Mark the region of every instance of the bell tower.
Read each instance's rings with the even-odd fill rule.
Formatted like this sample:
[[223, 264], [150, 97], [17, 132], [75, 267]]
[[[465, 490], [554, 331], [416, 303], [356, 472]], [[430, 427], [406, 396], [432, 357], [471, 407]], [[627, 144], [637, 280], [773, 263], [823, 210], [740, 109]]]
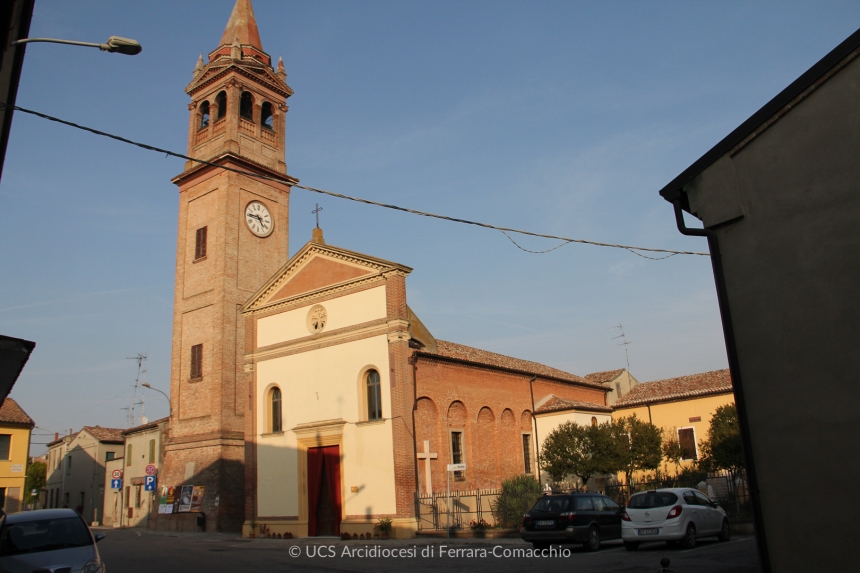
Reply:
[[[187, 154], [218, 166], [188, 161], [183, 172], [172, 180], [179, 187], [179, 207], [172, 349], [170, 434], [158, 480], [160, 486], [205, 485], [204, 507], [206, 530], [240, 530], [244, 517], [244, 419], [247, 408], [248, 385], [242, 367], [245, 331], [237, 309], [288, 260], [288, 214], [290, 186], [298, 181], [287, 174], [285, 158], [285, 133], [286, 99], [294, 93], [287, 83], [282, 59], [273, 68], [270, 57], [263, 49], [250, 0], [237, 0], [220, 43], [205, 62], [201, 54], [185, 92], [191, 97]], [[194, 514], [159, 514], [153, 526], [159, 529], [198, 530], [193, 523]]]

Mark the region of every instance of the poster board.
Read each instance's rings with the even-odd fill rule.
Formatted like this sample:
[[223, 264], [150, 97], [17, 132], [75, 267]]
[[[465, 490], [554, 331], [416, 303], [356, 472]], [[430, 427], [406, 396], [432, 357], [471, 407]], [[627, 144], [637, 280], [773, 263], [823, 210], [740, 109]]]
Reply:
[[163, 514], [171, 514], [174, 512], [175, 496], [175, 488], [171, 486], [162, 486], [161, 494], [158, 513]]
[[178, 504], [178, 512], [189, 512], [191, 508], [193, 493], [194, 486], [190, 485], [185, 485], [181, 487]]
[[205, 486], [193, 486], [191, 503], [190, 512], [202, 512], [203, 501], [205, 493]]

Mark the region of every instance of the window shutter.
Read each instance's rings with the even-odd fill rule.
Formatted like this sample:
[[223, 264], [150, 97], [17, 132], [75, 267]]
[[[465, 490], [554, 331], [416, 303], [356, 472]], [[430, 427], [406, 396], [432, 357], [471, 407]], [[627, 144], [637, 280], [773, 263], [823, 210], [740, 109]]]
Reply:
[[678, 435], [679, 443], [684, 452], [683, 457], [685, 459], [690, 459], [695, 460], [697, 457], [694, 430], [691, 428], [678, 430]]
[[152, 464], [153, 463], [155, 462], [155, 440], [150, 438], [149, 443], [149, 454], [148, 463]]
[[190, 379], [198, 378], [202, 377], [202, 351], [203, 345], [201, 344], [192, 346], [191, 351], [191, 358]]

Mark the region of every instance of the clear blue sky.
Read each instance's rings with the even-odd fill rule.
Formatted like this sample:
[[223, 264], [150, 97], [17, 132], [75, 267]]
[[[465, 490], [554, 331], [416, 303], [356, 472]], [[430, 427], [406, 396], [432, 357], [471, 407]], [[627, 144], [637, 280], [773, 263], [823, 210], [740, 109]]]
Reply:
[[[687, 250], [707, 250], [703, 240], [679, 235], [669, 206], [656, 191], [860, 26], [860, 2], [346, 2], [253, 0], [263, 46], [273, 57], [283, 56], [292, 89], [287, 131], [289, 172], [306, 184], [434, 212], [570, 237]], [[38, 346], [12, 393], [45, 433], [94, 424], [123, 427], [137, 365], [126, 357], [148, 353], [148, 382], [168, 391], [178, 192], [169, 179], [183, 170], [183, 162], [16, 113], [0, 191], [0, 333], [35, 340]], [[727, 366], [709, 259], [684, 255], [653, 262], [621, 250], [571, 244], [542, 256], [519, 251], [501, 233], [383, 210], [294, 190], [291, 199], [291, 253], [311, 237], [313, 203], [323, 205], [322, 224], [329, 243], [403, 263], [416, 269], [408, 280], [409, 304], [437, 337], [533, 360], [580, 374], [626, 366], [614, 325], [625, 325], [632, 374], [644, 381], [722, 368]], [[139, 39], [145, 50], [135, 58], [64, 45], [29, 45], [17, 105], [185, 153], [188, 97], [184, 92], [199, 54], [217, 47], [234, 0], [167, 2], [37, 0], [30, 35], [93, 41], [117, 35]], [[146, 393], [146, 414], [152, 419], [168, 413], [163, 396]], [[547, 249], [553, 241], [522, 239], [528, 249]]]

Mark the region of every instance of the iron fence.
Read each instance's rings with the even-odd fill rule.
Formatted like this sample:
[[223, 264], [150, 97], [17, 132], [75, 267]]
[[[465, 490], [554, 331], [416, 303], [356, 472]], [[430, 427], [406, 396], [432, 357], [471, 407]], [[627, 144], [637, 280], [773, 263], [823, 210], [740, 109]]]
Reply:
[[[492, 511], [493, 504], [498, 498], [501, 493], [501, 489], [485, 489], [481, 490], [455, 491], [450, 492], [450, 525], [452, 529], [462, 529], [469, 528], [473, 522], [477, 524], [482, 521], [489, 527], [495, 527], [495, 518]], [[418, 495], [417, 500], [419, 518], [418, 523], [418, 530], [445, 530], [449, 522], [449, 498], [446, 492]]]
[[697, 488], [719, 504], [733, 521], [745, 521], [752, 520], [752, 512], [750, 496], [748, 491], [745, 473], [741, 471], [733, 475], [726, 473], [710, 474], [705, 478], [696, 483], [685, 483], [683, 479], [674, 478], [637, 482], [630, 485], [619, 483], [606, 483], [604, 493], [619, 504], [626, 505], [631, 495], [638, 492], [663, 488], [690, 487]]

